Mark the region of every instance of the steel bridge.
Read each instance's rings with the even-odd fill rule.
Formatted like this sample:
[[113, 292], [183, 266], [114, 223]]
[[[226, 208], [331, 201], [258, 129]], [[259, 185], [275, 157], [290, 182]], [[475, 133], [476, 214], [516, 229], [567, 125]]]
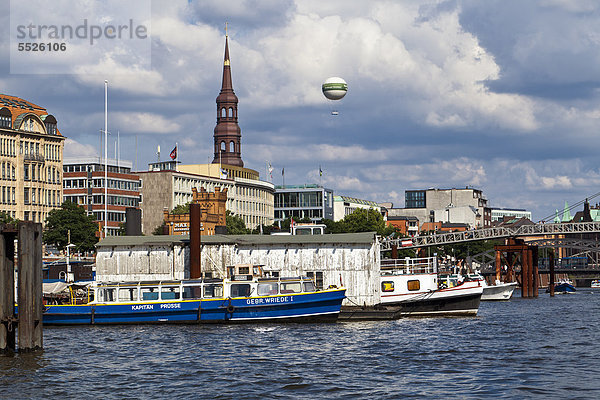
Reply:
[[581, 222], [577, 223], [560, 223], [524, 225], [517, 227], [501, 227], [487, 228], [457, 232], [417, 236], [410, 238], [382, 238], [380, 249], [382, 251], [391, 250], [395, 245], [399, 249], [419, 248], [423, 247], [436, 246], [474, 241], [499, 239], [511, 237], [557, 235], [579, 233], [596, 233], [600, 232], [600, 222]]

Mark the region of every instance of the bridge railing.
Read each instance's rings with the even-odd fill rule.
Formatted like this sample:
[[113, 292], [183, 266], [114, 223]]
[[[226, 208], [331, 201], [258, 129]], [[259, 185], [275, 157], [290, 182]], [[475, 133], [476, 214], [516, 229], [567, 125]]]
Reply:
[[399, 248], [412, 248], [433, 246], [472, 241], [496, 239], [511, 237], [549, 235], [576, 233], [587, 233], [600, 232], [600, 222], [581, 222], [579, 223], [562, 223], [523, 225], [516, 227], [497, 227], [447, 233], [418, 236], [411, 238], [402, 238], [396, 239], [382, 238], [380, 247], [381, 251], [391, 250], [392, 246], [396, 246]]

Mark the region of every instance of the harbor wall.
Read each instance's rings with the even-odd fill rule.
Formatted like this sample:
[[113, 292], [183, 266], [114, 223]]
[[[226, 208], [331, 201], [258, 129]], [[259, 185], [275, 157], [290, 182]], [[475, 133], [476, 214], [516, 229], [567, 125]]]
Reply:
[[[379, 274], [380, 258], [379, 244], [374, 233], [359, 233], [357, 234], [290, 236], [243, 235], [237, 236], [217, 235], [210, 237], [202, 237], [201, 252], [201, 270], [204, 275], [210, 274], [214, 277], [225, 277], [226, 266], [238, 264], [260, 264], [266, 272], [278, 272], [280, 276], [302, 276], [322, 274], [323, 280], [322, 285], [324, 289], [331, 285], [347, 287], [345, 305], [373, 305], [379, 302], [380, 286]], [[189, 239], [185, 236], [122, 237], [117, 240], [104, 239], [97, 247], [96, 276], [97, 281], [135, 281], [188, 279], [190, 275], [190, 256]]]

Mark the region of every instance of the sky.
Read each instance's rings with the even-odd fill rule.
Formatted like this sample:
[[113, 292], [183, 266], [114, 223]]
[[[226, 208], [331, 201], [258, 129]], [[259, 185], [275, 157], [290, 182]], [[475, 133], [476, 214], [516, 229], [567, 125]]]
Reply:
[[[0, 93], [14, 95], [43, 106], [58, 119], [58, 128], [66, 138], [64, 157], [99, 156], [104, 122], [104, 80], [108, 80], [109, 157], [114, 157], [118, 137], [120, 158], [131, 161], [138, 170], [147, 170], [147, 163], [156, 161], [158, 145], [164, 161], [177, 142], [180, 161], [185, 164], [207, 163], [213, 159], [213, 132], [216, 122], [216, 98], [220, 91], [227, 21], [234, 91], [239, 99], [238, 111], [242, 137], [242, 158], [246, 167], [259, 171], [261, 179], [271, 181], [265, 164], [273, 165], [272, 182], [277, 185], [317, 183], [334, 190], [334, 194], [404, 206], [404, 190], [472, 187], [482, 190], [490, 206], [531, 210], [534, 220], [548, 219], [554, 212], [600, 192], [599, 144], [600, 110], [600, 3], [593, 0], [522, 0], [386, 1], [257, 0], [141, 1], [141, 8], [124, 1], [118, 11], [102, 9], [103, 2], [55, 0], [51, 10], [32, 2], [0, 1]], [[83, 46], [72, 45], [64, 55], [70, 69], [55, 73], [56, 54], [18, 65], [14, 36], [17, 13], [24, 10], [34, 22], [72, 18], [73, 25], [82, 14], [101, 25], [110, 23], [110, 11], [122, 18], [139, 18], [148, 29], [147, 49], [127, 49], [124, 40], [107, 40], [81, 53]], [[348, 93], [339, 103], [325, 99], [321, 91], [322, 81], [336, 75], [348, 82]]]

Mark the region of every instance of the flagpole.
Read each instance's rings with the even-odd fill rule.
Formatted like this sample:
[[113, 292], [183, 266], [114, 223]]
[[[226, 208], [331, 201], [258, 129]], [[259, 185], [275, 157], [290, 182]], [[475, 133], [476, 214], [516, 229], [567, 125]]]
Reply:
[[178, 142], [176, 142], [176, 147], [175, 145], [176, 152], [175, 156], [176, 154], [175, 163], [176, 161], [175, 167], [175, 171], [179, 170], [178, 169]]
[[108, 204], [108, 176], [107, 172], [108, 166], [107, 155], [108, 157], [107, 144], [107, 138], [108, 134], [107, 129], [107, 90], [108, 82], [109, 81], [105, 80], [105, 111], [104, 109], [105, 115], [104, 122], [105, 144], [104, 148], [105, 152], [105, 170], [104, 189], [105, 195], [104, 201], [105, 205], [104, 220], [104, 236], [106, 239], [107, 235], [108, 213], [107, 202]]

